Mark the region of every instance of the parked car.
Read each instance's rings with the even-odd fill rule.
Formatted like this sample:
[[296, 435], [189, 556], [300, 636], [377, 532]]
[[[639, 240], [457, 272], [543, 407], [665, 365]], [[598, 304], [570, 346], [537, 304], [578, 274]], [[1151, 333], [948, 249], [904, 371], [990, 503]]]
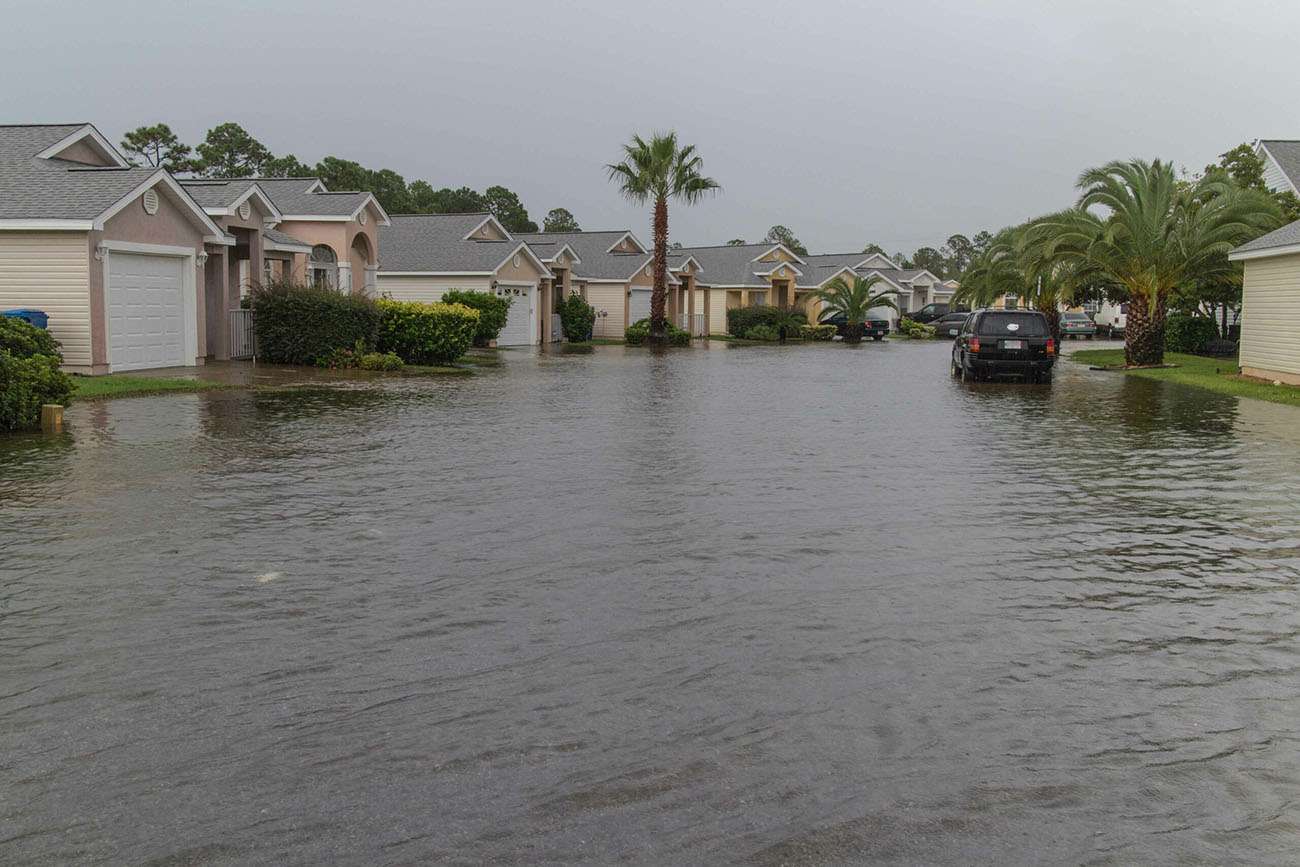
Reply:
[[936, 337], [957, 337], [970, 312], [957, 311], [947, 313], [930, 323], [936, 330]]
[[1038, 311], [984, 309], [972, 312], [952, 346], [951, 373], [965, 380], [978, 380], [1001, 377], [1015, 377], [1032, 382], [1050, 382], [1057, 351], [1046, 316]]
[[[890, 326], [888, 319], [873, 317], [866, 319], [863, 336], [878, 342], [888, 335]], [[821, 320], [822, 324], [836, 325], [837, 333], [842, 337], [845, 333], [847, 320], [841, 313]]]
[[930, 324], [944, 315], [953, 311], [949, 304], [936, 302], [925, 305], [917, 310], [904, 315], [916, 322], [926, 324]]
[[1063, 338], [1071, 337], [1091, 339], [1096, 335], [1097, 325], [1085, 312], [1067, 312], [1061, 314], [1060, 321], [1061, 334]]
[[1122, 337], [1126, 328], [1126, 322], [1128, 307], [1128, 303], [1116, 304], [1105, 302], [1094, 318], [1099, 331], [1112, 338]]

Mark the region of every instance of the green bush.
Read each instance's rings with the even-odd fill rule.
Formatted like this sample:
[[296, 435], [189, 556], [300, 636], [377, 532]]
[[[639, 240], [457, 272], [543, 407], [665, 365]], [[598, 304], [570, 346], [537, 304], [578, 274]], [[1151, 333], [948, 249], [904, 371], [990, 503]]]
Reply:
[[[644, 344], [649, 336], [650, 322], [648, 318], [636, 322], [625, 330], [625, 342], [629, 345], [639, 346]], [[673, 326], [671, 322], [665, 321], [665, 332], [667, 340], [667, 345], [679, 347], [690, 345], [690, 335], [688, 331]]]
[[412, 364], [447, 364], [462, 356], [472, 346], [478, 328], [480, 315], [479, 311], [458, 303], [436, 303], [430, 304], [382, 300], [377, 303], [381, 314], [377, 344], [379, 352], [393, 352], [405, 362]]
[[71, 379], [60, 370], [61, 359], [57, 355], [37, 354], [21, 357], [6, 349], [0, 348], [0, 430], [9, 431], [35, 429], [39, 427], [42, 404], [66, 404], [70, 402], [73, 386]]
[[778, 329], [770, 325], [762, 324], [751, 326], [744, 334], [743, 339], [755, 341], [778, 341], [780, 336]]
[[575, 342], [588, 340], [592, 333], [596, 316], [596, 310], [580, 295], [574, 292], [561, 302], [559, 312], [564, 338], [570, 341]]
[[404, 361], [394, 353], [390, 352], [384, 353], [373, 352], [364, 354], [357, 360], [357, 365], [360, 369], [376, 371], [388, 371], [399, 370], [404, 367]]
[[1175, 313], [1167, 316], [1165, 323], [1165, 351], [1193, 354], [1202, 352], [1213, 341], [1219, 338], [1218, 330], [1214, 322], [1207, 317]]
[[58, 343], [48, 331], [38, 328], [23, 320], [15, 318], [0, 316], [0, 350], [8, 351], [18, 358], [26, 358], [36, 355], [53, 356], [61, 362], [62, 358]]
[[479, 311], [479, 320], [473, 343], [476, 347], [487, 347], [491, 341], [496, 339], [507, 322], [509, 309], [514, 299], [510, 297], [503, 297], [483, 291], [451, 290], [443, 295], [442, 302], [449, 304], [460, 304]]
[[788, 327], [791, 322], [796, 322], [801, 325], [807, 322], [806, 315], [796, 312], [792, 314], [777, 307], [769, 305], [759, 305], [747, 307], [733, 308], [727, 310], [727, 330], [730, 335], [741, 338], [754, 326], [762, 325], [777, 328], [784, 323]]
[[250, 304], [253, 311], [259, 356], [270, 362], [290, 364], [319, 364], [338, 351], [354, 347], [359, 343], [367, 346], [375, 344], [380, 320], [379, 309], [374, 301], [360, 296], [343, 294], [327, 288], [303, 285], [285, 281], [275, 281], [255, 288], [250, 295]]
[[936, 329], [932, 326], [917, 322], [907, 317], [900, 317], [897, 331], [900, 336], [911, 339], [927, 339], [934, 338], [936, 334]]
[[799, 336], [807, 340], [828, 341], [832, 340], [835, 336], [837, 332], [836, 326], [831, 324], [820, 324], [818, 325], [805, 325], [800, 329]]

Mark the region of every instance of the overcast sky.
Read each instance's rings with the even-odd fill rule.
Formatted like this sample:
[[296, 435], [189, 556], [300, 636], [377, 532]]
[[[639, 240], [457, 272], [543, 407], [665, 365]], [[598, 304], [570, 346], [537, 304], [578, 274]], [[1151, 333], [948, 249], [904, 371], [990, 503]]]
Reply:
[[0, 120], [10, 123], [92, 121], [115, 142], [131, 127], [165, 120], [190, 144], [217, 122], [238, 121], [276, 154], [293, 153], [308, 164], [331, 154], [446, 186], [502, 184], [516, 191], [538, 223], [549, 208], [567, 206], [587, 229], [631, 227], [648, 242], [648, 214], [622, 201], [602, 170], [632, 133], [671, 129], [698, 148], [723, 194], [694, 208], [670, 208], [671, 237], [689, 245], [760, 239], [772, 223], [786, 224], [814, 252], [850, 252], [873, 240], [892, 251], [939, 244], [951, 233], [993, 229], [1069, 203], [1079, 170], [1112, 158], [1162, 157], [1196, 170], [1232, 145], [1259, 137], [1300, 137], [1300, 62], [1296, 50], [1300, 2], [1170, 2], [1163, 0], [952, 2], [618, 2], [472, 2], [337, 2], [322, 0], [65, 3], [8, 0], [0, 65]]

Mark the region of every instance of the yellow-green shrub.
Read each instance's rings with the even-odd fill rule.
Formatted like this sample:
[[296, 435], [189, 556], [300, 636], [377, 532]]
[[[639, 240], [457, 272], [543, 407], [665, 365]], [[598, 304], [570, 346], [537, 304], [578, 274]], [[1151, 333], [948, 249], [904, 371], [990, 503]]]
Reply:
[[380, 311], [377, 345], [378, 352], [393, 352], [405, 362], [413, 364], [446, 364], [462, 356], [472, 345], [479, 323], [479, 312], [462, 304], [405, 302], [381, 300], [377, 303]]

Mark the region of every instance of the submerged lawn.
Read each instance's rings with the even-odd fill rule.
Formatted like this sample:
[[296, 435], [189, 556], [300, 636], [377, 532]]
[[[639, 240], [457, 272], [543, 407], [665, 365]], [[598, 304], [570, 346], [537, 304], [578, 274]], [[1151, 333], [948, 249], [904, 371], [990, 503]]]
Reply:
[[233, 387], [224, 383], [187, 378], [169, 378], [142, 376], [126, 374], [111, 374], [93, 377], [79, 376], [73, 377], [74, 386], [73, 397], [78, 400], [89, 400], [148, 395], [173, 392], [194, 392]]
[[[1124, 375], [1137, 376], [1208, 389], [1219, 393], [1291, 405], [1300, 407], [1300, 387], [1285, 385], [1278, 386], [1237, 375], [1238, 365], [1236, 358], [1219, 359], [1176, 353], [1165, 353], [1165, 363], [1179, 366], [1168, 368], [1140, 369], [1124, 371]], [[1123, 350], [1078, 350], [1070, 357], [1079, 363], [1100, 366], [1122, 365], [1124, 361]]]

